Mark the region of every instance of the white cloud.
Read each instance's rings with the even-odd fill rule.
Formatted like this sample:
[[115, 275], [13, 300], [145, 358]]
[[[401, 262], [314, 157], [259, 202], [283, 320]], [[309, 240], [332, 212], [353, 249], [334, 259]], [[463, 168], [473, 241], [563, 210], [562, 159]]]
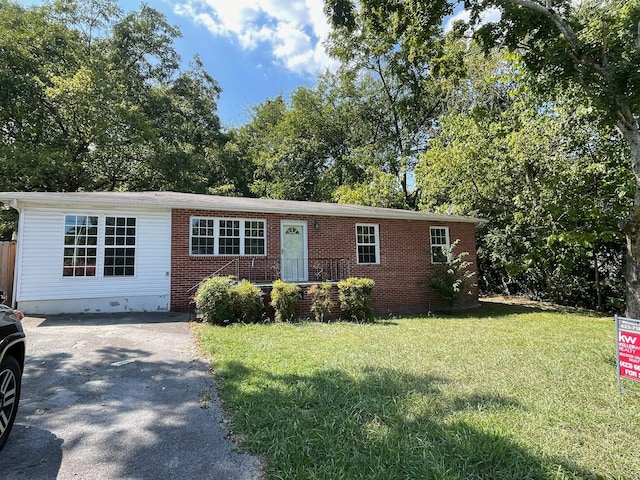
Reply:
[[323, 0], [180, 0], [173, 8], [176, 13], [191, 19], [195, 23], [205, 26], [212, 35], [234, 39], [244, 49], [254, 49], [263, 44], [269, 46], [275, 62], [296, 73], [316, 73], [327, 68], [335, 69], [337, 63], [326, 55], [321, 45], [331, 31], [323, 11]]
[[[499, 9], [495, 8], [489, 8], [481, 14], [480, 19], [479, 25], [485, 25], [483, 24], [498, 22], [501, 17], [501, 13]], [[457, 13], [448, 19], [445, 25], [444, 30], [446, 33], [452, 29], [455, 22], [461, 20], [467, 22], [470, 18], [470, 12], [467, 10], [462, 10]]]

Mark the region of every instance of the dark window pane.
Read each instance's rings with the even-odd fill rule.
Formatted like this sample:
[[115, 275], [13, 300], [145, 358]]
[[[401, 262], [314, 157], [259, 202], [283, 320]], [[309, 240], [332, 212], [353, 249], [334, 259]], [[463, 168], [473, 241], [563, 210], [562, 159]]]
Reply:
[[378, 247], [376, 239], [376, 226], [370, 225], [357, 225], [356, 228], [357, 260], [359, 264], [375, 264], [377, 261], [377, 249]]
[[[105, 261], [104, 276], [130, 276], [134, 275], [135, 256], [135, 240], [136, 228], [135, 230], [136, 221], [135, 217], [110, 217], [110, 223], [116, 227], [111, 229], [112, 238], [105, 238], [105, 245], [116, 246], [119, 248], [105, 248]], [[126, 264], [130, 266], [126, 271], [123, 266]], [[125, 245], [130, 245], [126, 249]], [[192, 225], [197, 225], [193, 222]]]

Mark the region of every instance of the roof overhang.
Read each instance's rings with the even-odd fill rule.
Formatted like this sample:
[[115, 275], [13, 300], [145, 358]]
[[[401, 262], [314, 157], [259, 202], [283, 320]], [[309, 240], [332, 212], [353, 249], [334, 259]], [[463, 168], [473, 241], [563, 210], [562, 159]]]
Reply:
[[66, 208], [91, 207], [159, 210], [176, 209], [213, 210], [238, 212], [348, 217], [386, 219], [400, 219], [439, 222], [451, 222], [485, 224], [486, 220], [468, 216], [447, 215], [418, 211], [413, 211], [345, 204], [235, 197], [229, 197], [171, 192], [0, 192], [0, 201], [6, 206], [20, 211], [26, 207]]

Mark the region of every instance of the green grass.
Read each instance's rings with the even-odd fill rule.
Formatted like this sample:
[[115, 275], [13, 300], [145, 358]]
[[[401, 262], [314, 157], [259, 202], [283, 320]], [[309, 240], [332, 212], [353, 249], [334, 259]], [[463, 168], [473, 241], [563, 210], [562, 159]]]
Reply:
[[212, 356], [220, 394], [230, 418], [230, 428], [244, 450], [264, 457], [266, 475], [271, 479], [577, 479], [589, 478], [640, 479], [640, 396], [619, 394], [615, 366], [614, 322], [610, 319], [520, 307], [487, 304], [478, 310], [459, 316], [379, 319], [375, 324], [321, 323], [280, 324], [221, 327], [199, 326], [197, 332], [201, 346]]

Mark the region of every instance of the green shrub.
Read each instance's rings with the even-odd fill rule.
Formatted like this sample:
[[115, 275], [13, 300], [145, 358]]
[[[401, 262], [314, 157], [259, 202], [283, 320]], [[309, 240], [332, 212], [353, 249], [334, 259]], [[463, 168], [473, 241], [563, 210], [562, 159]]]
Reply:
[[372, 292], [375, 282], [371, 279], [365, 278], [351, 277], [338, 283], [339, 297], [341, 309], [345, 318], [359, 322], [366, 322], [371, 320], [373, 316], [372, 301]]
[[263, 306], [262, 293], [261, 289], [247, 280], [243, 280], [232, 287], [230, 291], [231, 308], [235, 321], [246, 323], [254, 323], [261, 320]]
[[334, 303], [331, 299], [331, 284], [327, 283], [315, 284], [310, 286], [307, 291], [308, 295], [310, 295], [312, 301], [310, 309], [314, 316], [316, 321], [323, 322], [329, 316], [334, 305]]
[[262, 309], [262, 292], [258, 287], [245, 280], [237, 283], [231, 276], [215, 276], [208, 279], [201, 284], [195, 296], [196, 305], [206, 322], [217, 325], [226, 325], [237, 322], [253, 323], [260, 320]]
[[271, 293], [271, 305], [275, 311], [275, 321], [292, 321], [295, 315], [297, 305], [299, 301], [301, 289], [298, 285], [283, 282], [282, 280], [274, 281]]
[[449, 248], [446, 253], [447, 262], [443, 264], [438, 264], [433, 267], [432, 277], [429, 284], [434, 291], [438, 293], [450, 310], [459, 303], [463, 295], [472, 295], [472, 289], [476, 285], [470, 281], [475, 274], [467, 269], [473, 264], [465, 259], [470, 253], [464, 252], [455, 255], [453, 251], [459, 242], [457, 239]]
[[218, 325], [225, 325], [232, 322], [233, 315], [230, 296], [230, 290], [234, 283], [233, 277], [227, 276], [214, 276], [202, 282], [197, 291], [195, 297], [196, 305], [206, 322]]

